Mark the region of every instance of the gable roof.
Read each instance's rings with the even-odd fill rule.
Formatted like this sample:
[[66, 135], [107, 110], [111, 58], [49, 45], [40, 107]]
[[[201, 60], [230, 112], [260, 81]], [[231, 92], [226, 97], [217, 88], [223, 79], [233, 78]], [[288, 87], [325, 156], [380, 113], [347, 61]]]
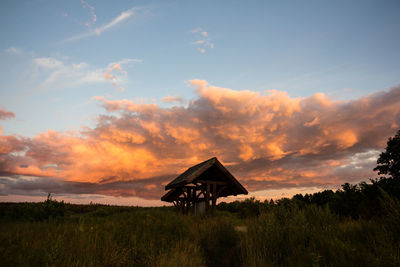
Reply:
[[220, 163], [216, 157], [214, 157], [203, 162], [191, 167], [168, 184], [166, 185], [165, 190], [174, 189], [181, 186], [195, 182], [197, 179], [202, 180], [214, 180], [223, 181], [227, 182], [229, 187], [230, 195], [244, 194], [248, 194], [247, 190], [243, 187], [229, 171]]
[[161, 198], [162, 201], [171, 202], [172, 202], [178, 198], [183, 192], [182, 188], [175, 188], [169, 191], [163, 196]]

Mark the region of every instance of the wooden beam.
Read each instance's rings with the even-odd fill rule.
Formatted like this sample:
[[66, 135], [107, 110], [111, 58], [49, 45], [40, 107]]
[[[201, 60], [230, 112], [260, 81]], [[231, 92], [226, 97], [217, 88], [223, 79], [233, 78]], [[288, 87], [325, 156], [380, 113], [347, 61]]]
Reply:
[[204, 188], [202, 188], [204, 187], [199, 185], [198, 188], [205, 196], [205, 192], [206, 193]]
[[217, 191], [217, 184], [214, 183], [213, 186], [212, 201], [212, 214], [215, 215], [216, 207]]
[[191, 210], [192, 193], [192, 189], [191, 188], [187, 188], [188, 191], [187, 192], [188, 196], [187, 201], [187, 214], [189, 214]]
[[193, 188], [197, 188], [199, 186], [193, 185], [186, 185], [182, 186], [182, 188], [193, 189]]
[[226, 186], [222, 186], [217, 192], [216, 197], [219, 197], [220, 193], [225, 189], [228, 187]]
[[193, 209], [195, 209], [196, 195], [196, 189], [194, 186], [191, 190], [191, 211], [194, 215], [195, 210]]
[[206, 202], [206, 212], [209, 212], [210, 207], [209, 206], [210, 202], [209, 204], [210, 198], [209, 200], [210, 194], [210, 185], [208, 182], [206, 185], [206, 196], [205, 194]]
[[196, 195], [196, 199], [199, 199], [199, 197], [202, 193], [203, 195], [204, 196], [205, 196], [205, 192], [202, 190]]
[[221, 181], [205, 180], [198, 180], [195, 182], [198, 182], [204, 184], [209, 184], [207, 183], [211, 184], [226, 185], [229, 183]]

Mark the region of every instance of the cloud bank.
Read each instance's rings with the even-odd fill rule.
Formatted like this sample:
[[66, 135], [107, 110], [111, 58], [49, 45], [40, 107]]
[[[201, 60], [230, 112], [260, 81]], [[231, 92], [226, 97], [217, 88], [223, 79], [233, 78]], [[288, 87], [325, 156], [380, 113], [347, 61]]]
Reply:
[[98, 117], [96, 126], [79, 133], [48, 131], [31, 138], [20, 136], [0, 136], [0, 174], [1, 194], [48, 191], [63, 193], [98, 193], [115, 196], [138, 196], [148, 199], [159, 199], [167, 182], [190, 166], [216, 155], [238, 179], [251, 191], [299, 187], [322, 188], [339, 185], [344, 182], [357, 182], [374, 176], [372, 171], [379, 153], [385, 146], [388, 137], [393, 135], [400, 126], [400, 87], [396, 87], [351, 101], [335, 101], [320, 93], [304, 98], [291, 98], [286, 92], [272, 91], [262, 93], [245, 90], [237, 91], [211, 85], [203, 80], [191, 80], [190, 85], [195, 88], [198, 96], [185, 106], [181, 105], [166, 108], [153, 104], [140, 103], [130, 100], [111, 100], [100, 96], [95, 99], [106, 109], [106, 114]]

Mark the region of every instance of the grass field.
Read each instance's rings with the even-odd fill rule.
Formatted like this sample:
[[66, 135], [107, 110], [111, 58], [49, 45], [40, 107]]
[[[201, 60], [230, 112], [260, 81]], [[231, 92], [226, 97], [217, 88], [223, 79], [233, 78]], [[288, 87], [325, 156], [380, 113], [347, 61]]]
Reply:
[[369, 219], [344, 217], [331, 212], [327, 206], [307, 205], [300, 205], [294, 200], [282, 201], [278, 203], [259, 202], [252, 199], [242, 202], [236, 212], [228, 212], [221, 204], [215, 217], [209, 217], [177, 214], [172, 207], [149, 208], [94, 205], [71, 205], [49, 199], [41, 203], [0, 203], [0, 257], [2, 266], [400, 266], [399, 225], [400, 206], [398, 201], [389, 197], [385, 201], [387, 215]]

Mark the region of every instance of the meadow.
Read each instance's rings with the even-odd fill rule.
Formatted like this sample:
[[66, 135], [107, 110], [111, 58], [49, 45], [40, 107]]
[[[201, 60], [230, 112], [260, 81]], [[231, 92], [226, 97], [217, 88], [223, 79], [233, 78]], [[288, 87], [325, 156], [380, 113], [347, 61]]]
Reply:
[[[244, 201], [219, 204], [216, 216], [184, 215], [177, 213], [173, 207], [157, 207], [151, 208], [98, 205], [74, 205], [56, 201], [50, 197], [42, 203], [0, 203], [0, 257], [2, 266], [400, 266], [400, 203], [398, 197], [381, 189], [384, 181], [366, 185], [344, 186], [336, 192], [325, 192], [304, 196], [298, 195], [290, 199], [260, 202], [252, 198]], [[372, 194], [367, 194], [365, 188], [374, 193], [375, 211], [367, 213], [365, 201], [371, 201]], [[354, 200], [355, 197], [358, 203], [350, 213], [344, 210], [346, 202]], [[370, 189], [375, 186], [377, 190]]]

